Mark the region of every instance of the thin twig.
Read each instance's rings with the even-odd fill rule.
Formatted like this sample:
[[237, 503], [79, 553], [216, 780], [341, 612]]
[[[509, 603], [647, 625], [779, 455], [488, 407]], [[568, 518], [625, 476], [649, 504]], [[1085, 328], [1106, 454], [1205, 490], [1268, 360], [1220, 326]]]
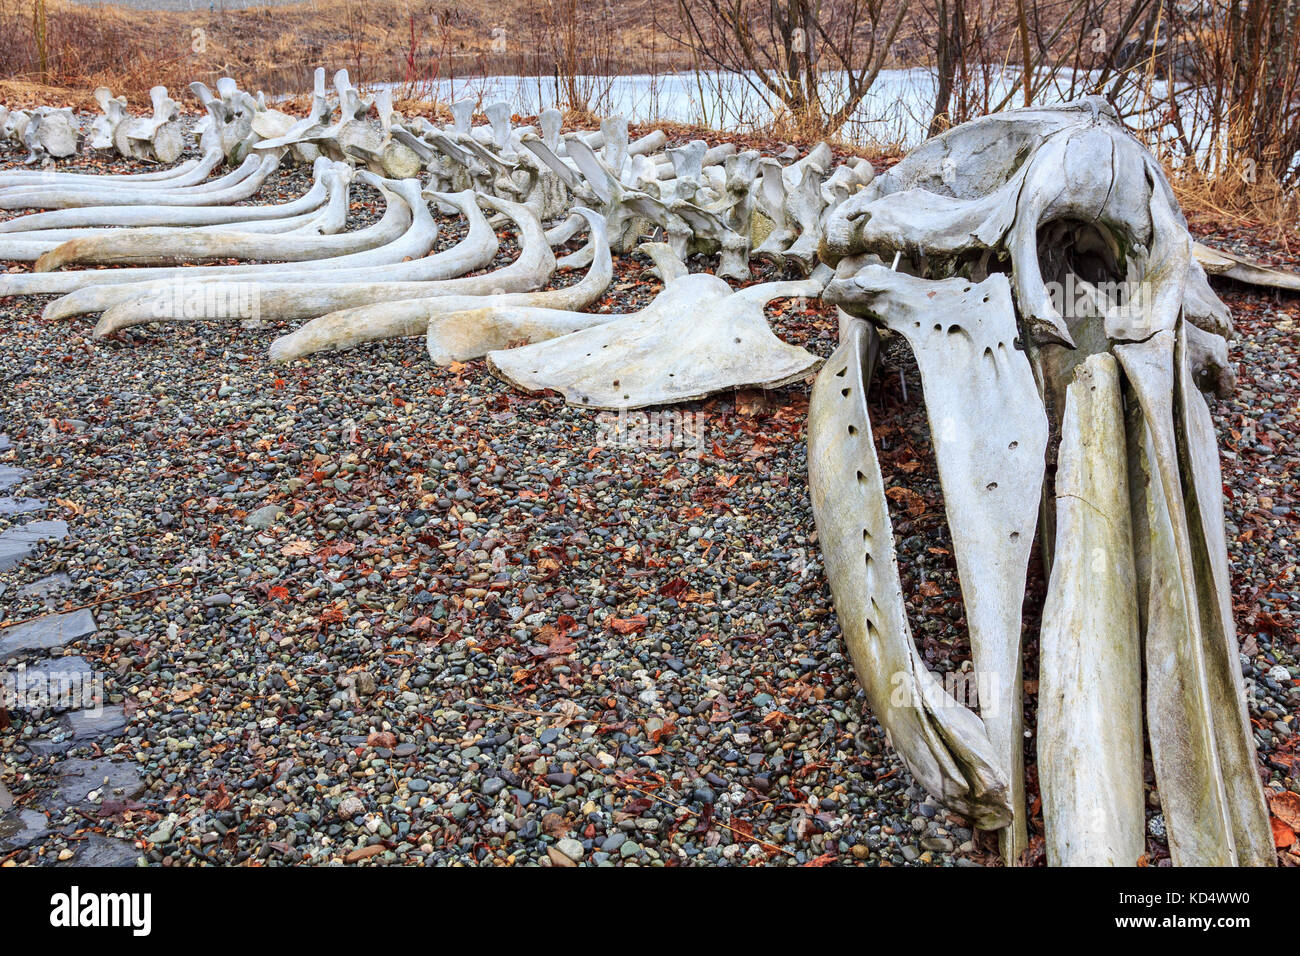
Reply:
[[160, 590], [180, 586], [185, 582], [175, 581], [129, 593], [110, 597], [55, 611], [50, 611], [24, 619], [0, 624], [0, 631], [9, 628], [34, 621], [53, 613], [67, 613], [131, 598]]

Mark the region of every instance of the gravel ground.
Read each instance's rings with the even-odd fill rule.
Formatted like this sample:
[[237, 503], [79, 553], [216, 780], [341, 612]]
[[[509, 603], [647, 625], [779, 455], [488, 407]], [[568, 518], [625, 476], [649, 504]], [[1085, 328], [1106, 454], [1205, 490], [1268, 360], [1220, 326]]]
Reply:
[[[806, 492], [805, 431], [808, 386], [733, 394], [683, 407], [702, 422], [702, 450], [611, 445], [597, 414], [507, 389], [478, 362], [436, 369], [417, 338], [273, 367], [264, 354], [282, 325], [139, 327], [116, 341], [92, 342], [89, 319], [50, 325], [39, 319], [43, 299], [0, 300], [0, 428], [13, 442], [0, 461], [33, 472], [13, 493], [51, 502], [36, 518], [66, 518], [72, 534], [0, 576], [0, 622], [45, 612], [50, 599], [23, 595], [22, 587], [59, 570], [74, 582], [55, 609], [96, 602], [97, 633], [66, 646], [106, 675], [109, 697], [128, 717], [122, 736], [49, 752], [65, 736], [55, 714], [14, 712], [0, 735], [0, 776], [19, 804], [35, 805], [61, 782], [61, 760], [116, 756], [138, 767], [143, 783], [127, 796], [55, 812], [49, 836], [4, 858], [11, 866], [75, 856], [101, 835], [134, 841], [147, 863], [569, 865], [995, 864], [995, 841], [924, 797], [865, 712], [835, 621]], [[1262, 772], [1273, 789], [1299, 791], [1295, 768], [1296, 663], [1294, 525], [1300, 300], [1235, 290], [1241, 387], [1213, 409], [1222, 439], [1237, 609]], [[969, 651], [915, 364], [894, 350], [870, 397], [918, 645], [937, 672], [967, 667]], [[828, 356], [836, 322], [820, 304], [779, 302], [769, 310], [779, 335]], [[638, 308], [658, 290], [637, 257], [621, 258], [603, 312]], [[1151, 794], [1149, 859], [1168, 863], [1157, 799]], [[302, 172], [278, 173], [272, 188], [290, 197], [306, 188]], [[357, 224], [374, 218], [373, 199], [358, 192]], [[1034, 862], [1041, 862], [1041, 819], [1033, 802]], [[1043, 582], [1031, 579], [1030, 622], [1035, 622]]]

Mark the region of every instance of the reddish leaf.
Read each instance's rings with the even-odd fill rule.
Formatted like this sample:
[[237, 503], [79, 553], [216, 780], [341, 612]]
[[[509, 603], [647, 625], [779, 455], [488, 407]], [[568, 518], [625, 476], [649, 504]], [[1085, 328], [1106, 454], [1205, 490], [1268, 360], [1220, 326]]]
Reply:
[[636, 615], [629, 618], [613, 618], [610, 622], [610, 626], [619, 633], [624, 635], [638, 632], [644, 630], [648, 625], [647, 618], [643, 615]]

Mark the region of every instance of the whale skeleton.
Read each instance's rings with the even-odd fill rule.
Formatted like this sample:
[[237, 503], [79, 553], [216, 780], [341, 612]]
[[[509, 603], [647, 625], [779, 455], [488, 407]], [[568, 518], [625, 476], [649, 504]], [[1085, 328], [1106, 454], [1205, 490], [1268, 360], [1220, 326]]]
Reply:
[[[309, 319], [342, 309], [406, 299], [450, 295], [486, 295], [537, 290], [549, 282], [557, 263], [536, 216], [523, 205], [467, 192], [456, 194], [434, 194], [435, 199], [461, 207], [471, 224], [468, 235], [454, 247], [434, 255], [380, 268], [331, 269], [329, 283], [303, 273], [261, 277], [238, 282], [243, 292], [256, 298], [263, 318], [284, 320]], [[94, 332], [97, 338], [127, 326], [158, 321], [188, 320], [205, 316], [188, 308], [183, 316], [168, 316], [165, 304], [176, 296], [174, 288], [163, 282], [144, 286], [106, 287], [129, 293], [113, 298], [113, 307], [107, 309], [93, 287], [54, 301], [46, 307], [45, 318], [55, 319], [85, 312], [105, 310]], [[489, 263], [499, 247], [496, 234], [477, 206], [480, 202], [515, 219], [520, 237], [520, 254], [513, 263], [493, 272], [471, 276], [466, 274]]]
[[[309, 234], [328, 235], [340, 232], [345, 227], [348, 211], [348, 186], [354, 173], [350, 166], [321, 159], [322, 169], [315, 172], [313, 189], [324, 199], [323, 203], [310, 202], [302, 205], [305, 211], [291, 216], [248, 220], [235, 223], [224, 222], [152, 226], [144, 225], [127, 228], [109, 226], [39, 229], [26, 232], [0, 233], [0, 258], [15, 261], [35, 261], [70, 242], [76, 243], [37, 267], [40, 272], [67, 264], [165, 264], [231, 258], [217, 250], [206, 256], [199, 251], [214, 233], [227, 232], [270, 234]], [[150, 243], [158, 247], [158, 255], [149, 259], [142, 252]], [[120, 207], [120, 211], [133, 211], [141, 207]], [[245, 210], [269, 207], [232, 207]], [[129, 219], [121, 225], [131, 227]]]
[[[582, 280], [565, 288], [543, 291], [481, 294], [465, 293], [397, 300], [340, 310], [319, 316], [273, 342], [269, 352], [272, 361], [286, 361], [324, 350], [339, 351], [380, 340], [429, 334], [430, 341], [457, 342], [438, 354], [481, 358], [489, 349], [523, 339], [534, 340], [556, 321], [568, 332], [602, 319], [582, 311], [603, 295], [612, 277], [612, 261], [604, 220], [598, 213], [578, 207], [574, 209], [589, 225], [588, 244], [593, 247], [592, 265]], [[433, 324], [439, 328], [441, 339], [429, 330]]]
[[[46, 308], [48, 319], [99, 311], [136, 295], [144, 283], [180, 278], [187, 284], [213, 283], [229, 279], [247, 283], [260, 278], [291, 280], [296, 273], [303, 282], [315, 281], [321, 273], [338, 270], [361, 271], [426, 255], [436, 239], [438, 227], [421, 198], [418, 181], [388, 181], [364, 171], [356, 173], [356, 179], [382, 191], [389, 206], [380, 222], [366, 229], [331, 237], [317, 237], [317, 243], [336, 239], [354, 243], [358, 236], [377, 245], [322, 259], [308, 259], [300, 262], [207, 266], [200, 270], [184, 267], [134, 268], [0, 275], [0, 294], [63, 294]], [[249, 237], [248, 243], [261, 242], [260, 237]]]

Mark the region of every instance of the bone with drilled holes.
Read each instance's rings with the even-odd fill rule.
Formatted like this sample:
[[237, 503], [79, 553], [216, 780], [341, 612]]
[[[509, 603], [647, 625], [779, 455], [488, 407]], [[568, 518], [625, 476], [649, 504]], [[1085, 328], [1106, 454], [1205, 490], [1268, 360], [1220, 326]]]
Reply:
[[746, 387], [776, 387], [803, 378], [821, 362], [803, 348], [785, 343], [772, 332], [762, 309], [776, 298], [818, 295], [831, 275], [827, 268], [814, 277], [803, 281], [764, 283], [734, 292], [724, 280], [708, 274], [688, 274], [668, 279], [664, 289], [645, 309], [539, 343], [488, 353], [487, 362], [496, 375], [526, 391], [557, 390], [572, 404], [603, 409], [631, 409], [697, 399], [726, 389]]
[[[498, 377], [526, 391], [556, 390], [575, 406], [627, 409], [687, 401], [742, 386], [775, 387], [811, 376], [819, 359], [771, 332], [763, 307], [774, 298], [821, 295], [838, 309], [840, 345], [817, 377], [809, 404], [809, 492], [840, 628], [869, 705], [915, 780], [949, 808], [997, 834], [1005, 861], [1019, 863], [1026, 844], [1021, 608], [1035, 538], [1047, 586], [1040, 631], [1037, 771], [1051, 865], [1137, 865], [1144, 851], [1144, 764], [1149, 755], [1176, 865], [1267, 865], [1275, 860], [1237, 661], [1218, 455], [1207, 396], [1232, 390], [1231, 316], [1210, 285], [1216, 277], [1296, 289], [1297, 277], [1194, 243], [1161, 168], [1100, 99], [989, 115], [930, 139], [879, 176], [861, 159], [834, 166], [829, 146], [771, 156], [653, 133], [633, 142], [623, 117], [604, 117], [598, 130], [563, 133], [557, 111], [517, 128], [506, 104], [455, 102], [449, 127], [395, 114], [389, 93], [364, 97], [339, 70], [331, 99], [320, 69], [309, 115], [295, 121], [223, 77], [214, 93], [194, 85], [208, 113], [197, 131], [202, 157], [164, 170], [102, 177], [53, 171], [0, 173], [0, 208], [54, 208], [0, 224], [0, 256], [38, 261], [39, 270], [105, 263], [133, 268], [0, 275], [0, 295], [67, 292], [44, 310], [51, 320], [100, 311], [97, 338], [139, 324], [258, 317], [307, 321], [271, 345], [275, 362], [421, 333], [431, 360], [443, 364], [483, 357]], [[955, 701], [914, 647], [865, 392], [886, 338], [911, 351], [918, 365], [972, 648], [976, 700]], [[589, 312], [611, 280], [611, 250], [649, 254], [665, 286], [644, 309], [627, 315]], [[127, 117], [105, 91], [89, 146], [126, 136], [124, 154], [145, 162], [162, 158], [138, 133], [173, 121], [163, 92], [150, 120]], [[380, 176], [389, 203], [380, 222], [344, 233], [347, 172], [337, 162]], [[317, 160], [312, 192], [290, 203], [243, 207], [281, 162]], [[58, 121], [40, 112], [0, 112], [0, 134], [25, 145]], [[515, 262], [482, 275], [499, 246], [484, 209], [519, 232], [521, 252]], [[430, 206], [468, 219], [466, 239], [437, 253]], [[752, 258], [810, 277], [733, 290], [724, 278], [747, 279]], [[591, 266], [586, 276], [566, 288], [545, 288], [557, 268]], [[685, 259], [714, 255], [715, 275], [688, 272]], [[178, 267], [233, 258], [268, 262]], [[587, 229], [585, 245], [554, 252]]]
[[[1033, 530], [1037, 525], [1049, 579], [1039, 656], [1038, 767], [1050, 864], [1136, 865], [1144, 850], [1142, 710], [1175, 864], [1268, 864], [1274, 859], [1236, 661], [1217, 452], [1203, 390], [1223, 393], [1233, 380], [1225, 339], [1231, 319], [1210, 289], [1184, 222], [1160, 167], [1101, 100], [1085, 100], [1059, 108], [1013, 111], [972, 121], [931, 140], [825, 213], [821, 255], [833, 262], [849, 256], [898, 264], [900, 271], [846, 259], [825, 297], [846, 312], [905, 339], [919, 364], [981, 691], [979, 717], [991, 746], [990, 764], [1008, 787], [1010, 822], [998, 827], [1004, 858], [1015, 863], [1025, 846], [1020, 720], [1020, 609]], [[971, 794], [926, 765], [934, 746], [925, 726], [877, 711], [920, 782], [955, 809], [972, 813]], [[877, 611], [862, 602], [863, 581], [837, 586], [831, 582], [846, 637], [880, 628]], [[843, 517], [833, 500], [815, 512], [829, 569], [845, 563], [862, 545], [837, 529]], [[832, 482], [838, 459], [809, 454], [812, 488]], [[1048, 423], [1062, 435], [1048, 462]], [[835, 383], [828, 365], [814, 394]]]

